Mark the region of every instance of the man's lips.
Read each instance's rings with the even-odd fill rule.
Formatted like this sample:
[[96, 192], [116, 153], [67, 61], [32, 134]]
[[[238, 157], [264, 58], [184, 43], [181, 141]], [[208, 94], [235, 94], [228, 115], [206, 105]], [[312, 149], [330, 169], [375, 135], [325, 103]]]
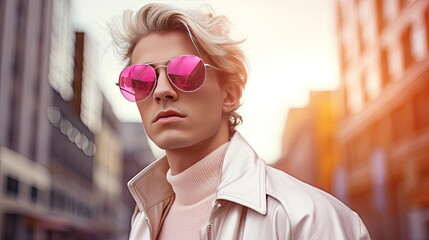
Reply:
[[167, 111], [162, 111], [158, 113], [153, 121], [153, 122], [157, 122], [159, 120], [164, 118], [175, 117], [183, 118], [184, 116], [184, 115], [176, 111], [172, 110], [165, 110]]

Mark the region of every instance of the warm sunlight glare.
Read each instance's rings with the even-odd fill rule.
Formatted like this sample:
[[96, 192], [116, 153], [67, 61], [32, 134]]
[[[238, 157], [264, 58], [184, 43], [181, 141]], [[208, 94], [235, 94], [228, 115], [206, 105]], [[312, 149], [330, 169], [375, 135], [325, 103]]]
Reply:
[[[243, 49], [247, 56], [250, 63], [249, 78], [242, 101], [243, 105], [239, 110], [244, 119], [244, 123], [238, 129], [249, 141], [262, 158], [269, 162], [274, 162], [280, 157], [281, 137], [283, 133], [287, 114], [289, 107], [302, 107], [307, 104], [310, 90], [332, 90], [338, 86], [338, 75], [335, 27], [332, 0], [318, 1], [307, 0], [295, 1], [290, 0], [280, 1], [271, 0], [262, 2], [258, 1], [236, 0], [232, 1], [222, 0], [211, 1], [192, 1], [192, 5], [196, 6], [207, 3], [212, 5], [216, 13], [225, 15], [230, 18], [232, 35], [236, 40], [245, 39]], [[119, 119], [125, 121], [141, 121], [135, 105], [124, 100], [114, 84], [123, 65], [113, 53], [107, 23], [120, 16], [124, 10], [129, 9], [136, 10], [148, 1], [132, 0], [119, 2], [111, 0], [100, 1], [96, 0], [90, 1], [74, 0], [74, 11], [76, 24], [79, 29], [86, 31], [97, 47], [99, 59], [97, 63], [100, 67], [97, 73], [100, 87], [110, 102]], [[178, 5], [189, 4], [189, 1], [173, 1]], [[106, 6], [94, 12], [94, 7], [100, 5]], [[160, 151], [154, 148], [156, 156]]]

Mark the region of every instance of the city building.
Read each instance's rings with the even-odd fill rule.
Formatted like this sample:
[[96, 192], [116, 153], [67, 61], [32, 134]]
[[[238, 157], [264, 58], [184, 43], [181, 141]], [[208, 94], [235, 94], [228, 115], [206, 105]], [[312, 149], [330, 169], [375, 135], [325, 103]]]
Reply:
[[429, 239], [429, 75], [429, 0], [379, 0], [375, 1], [337, 0], [338, 37], [341, 65], [341, 82], [339, 103], [343, 103], [340, 109], [340, 122], [337, 129], [336, 138], [339, 144], [340, 164], [334, 182], [345, 182], [342, 187], [337, 188], [345, 197], [349, 206], [361, 215], [373, 239]]
[[46, 117], [47, 110], [51, 103], [52, 94], [48, 80], [51, 34], [51, 23], [53, 4], [53, 0], [37, 0], [33, 1], [21, 0], [5, 0], [0, 2], [0, 156], [0, 239], [47, 239], [46, 230], [53, 219], [49, 215], [50, 190], [52, 185], [52, 179], [49, 171], [50, 139], [51, 130], [49, 122]]
[[129, 219], [124, 221], [123, 215], [125, 214], [122, 210], [122, 204], [123, 184], [122, 173], [123, 175], [123, 145], [120, 136], [120, 123], [106, 99], [103, 100], [102, 119], [101, 127], [95, 137], [95, 142], [97, 149], [94, 160], [93, 173], [93, 190], [96, 194], [94, 215], [100, 235], [104, 235], [103, 239], [125, 239], [119, 237], [128, 226]]
[[136, 206], [135, 202], [128, 189], [127, 182], [139, 172], [155, 160], [152, 150], [149, 146], [147, 136], [144, 130], [142, 122], [121, 122], [119, 128], [120, 138], [123, 145], [123, 170], [122, 175], [123, 179], [122, 190], [123, 188], [122, 197], [123, 204], [122, 209], [123, 216], [122, 214], [121, 216], [127, 225], [122, 229], [123, 234], [129, 234], [131, 221], [130, 220], [133, 212]]
[[[41, 240], [84, 239], [126, 239], [134, 204], [126, 188], [126, 182], [154, 159], [141, 124], [120, 123], [98, 88], [92, 59], [96, 49], [90, 39], [82, 32], [75, 32], [71, 19], [71, 0], [0, 0], [0, 189], [0, 239], [14, 240], [27, 239]], [[124, 158], [127, 164], [123, 166]]]
[[[49, 82], [52, 87], [53, 96], [51, 104], [47, 112], [48, 119], [52, 129], [50, 138], [51, 148], [49, 162], [52, 183], [50, 191], [50, 210], [49, 215], [57, 220], [50, 227], [47, 234], [49, 239], [55, 240], [70, 239], [105, 239], [105, 226], [102, 221], [97, 218], [97, 211], [102, 203], [98, 201], [100, 193], [96, 187], [94, 180], [94, 169], [96, 169], [95, 155], [97, 148], [95, 136], [100, 129], [101, 115], [101, 95], [96, 87], [96, 81], [92, 72], [93, 65], [90, 56], [93, 48], [83, 32], [75, 32], [72, 24], [70, 11], [71, 5], [71, 0], [59, 0], [53, 2], [53, 9], [51, 39], [52, 43], [49, 70]], [[88, 94], [93, 96], [95, 110], [90, 109], [85, 98]], [[112, 219], [102, 219], [108, 221]]]
[[53, 104], [48, 110], [48, 118], [52, 126], [51, 145], [51, 151], [49, 169], [51, 173], [52, 185], [50, 191], [50, 210], [49, 215], [56, 218], [55, 224], [51, 224], [48, 233], [48, 238], [57, 240], [68, 239], [100, 239], [97, 234], [96, 223], [93, 215], [97, 196], [93, 186], [93, 178], [94, 156], [96, 151], [95, 136], [81, 120], [72, 107], [72, 102], [64, 100], [55, 90], [54, 93]]
[[274, 167], [286, 172], [291, 175], [305, 182], [322, 189], [328, 192], [332, 192], [332, 176], [337, 159], [337, 155], [334, 134], [336, 120], [335, 103], [335, 93], [328, 91], [310, 92], [310, 100], [307, 106], [300, 108], [293, 108], [289, 109], [282, 139], [282, 154], [279, 160], [272, 165]]

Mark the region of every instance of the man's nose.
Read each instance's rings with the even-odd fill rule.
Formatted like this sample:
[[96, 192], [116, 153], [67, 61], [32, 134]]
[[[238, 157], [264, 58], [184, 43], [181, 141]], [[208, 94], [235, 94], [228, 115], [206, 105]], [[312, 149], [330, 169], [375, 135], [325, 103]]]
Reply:
[[158, 75], [157, 82], [156, 86], [154, 90], [153, 96], [156, 102], [164, 101], [168, 100], [172, 100], [172, 101], [176, 100], [178, 95], [177, 91], [174, 87], [170, 82], [168, 78], [166, 69], [167, 68], [164, 67], [156, 69], [158, 70]]

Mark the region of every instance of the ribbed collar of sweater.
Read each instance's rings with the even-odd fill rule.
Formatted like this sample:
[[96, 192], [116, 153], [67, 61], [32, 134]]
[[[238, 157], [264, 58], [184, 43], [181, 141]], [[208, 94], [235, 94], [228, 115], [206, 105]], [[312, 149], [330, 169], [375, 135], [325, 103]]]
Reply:
[[227, 142], [193, 165], [184, 171], [176, 175], [171, 175], [171, 169], [169, 169], [166, 175], [167, 180], [171, 185], [175, 194], [175, 202], [182, 205], [193, 205], [210, 196], [216, 192], [223, 159], [227, 148], [230, 142]]

